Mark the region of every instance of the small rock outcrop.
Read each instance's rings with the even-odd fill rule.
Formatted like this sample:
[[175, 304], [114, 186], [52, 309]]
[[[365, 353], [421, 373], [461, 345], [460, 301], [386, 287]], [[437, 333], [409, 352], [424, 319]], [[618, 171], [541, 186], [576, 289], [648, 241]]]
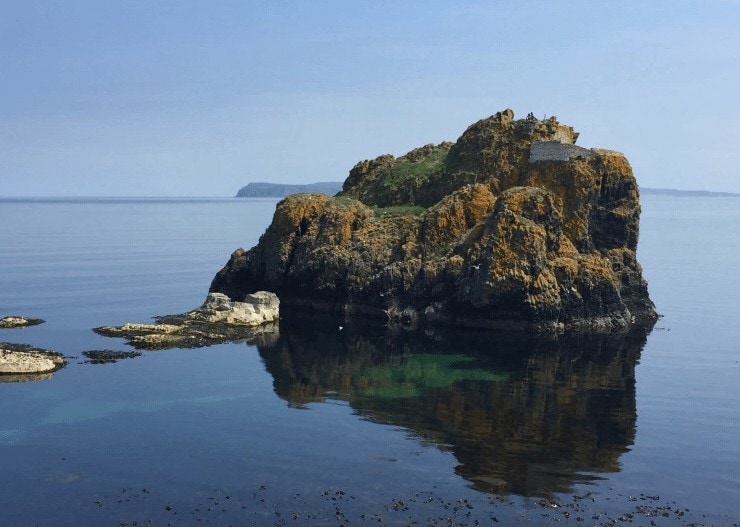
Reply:
[[531, 115], [518, 121], [508, 109], [470, 126], [456, 142], [427, 145], [398, 158], [388, 155], [359, 163], [351, 170], [338, 197], [310, 194], [291, 195], [278, 204], [272, 223], [252, 250], [238, 249], [211, 283], [211, 289], [239, 302], [256, 289], [276, 292], [287, 309], [305, 308], [390, 318], [408, 324], [444, 324], [551, 332], [566, 329], [603, 332], [622, 331], [634, 324], [651, 324], [657, 316], [636, 258], [640, 210], [638, 186], [626, 157], [615, 151], [575, 147], [577, 132], [554, 119], [538, 120]]
[[26, 376], [30, 374], [44, 374], [53, 372], [61, 368], [66, 364], [61, 354], [51, 351], [32, 347], [28, 345], [9, 343], [0, 343], [0, 377], [17, 375]]
[[277, 332], [277, 322], [279, 318], [279, 300], [275, 294], [263, 291], [259, 291], [245, 296], [239, 301], [233, 301], [223, 294], [210, 293], [202, 306], [192, 311], [182, 314], [156, 317], [156, 324], [127, 323], [121, 326], [106, 326], [94, 328], [95, 332], [104, 336], [126, 338], [128, 344], [140, 349], [194, 348], [230, 341], [247, 340]]
[[90, 350], [82, 352], [82, 355], [86, 357], [85, 363], [94, 364], [104, 364], [115, 363], [120, 360], [138, 357], [142, 355], [142, 353], [137, 351], [127, 351], [105, 350]]
[[24, 317], [20, 316], [8, 316], [0, 318], [0, 329], [19, 328], [27, 327], [37, 325], [44, 323], [44, 320], [35, 318]]

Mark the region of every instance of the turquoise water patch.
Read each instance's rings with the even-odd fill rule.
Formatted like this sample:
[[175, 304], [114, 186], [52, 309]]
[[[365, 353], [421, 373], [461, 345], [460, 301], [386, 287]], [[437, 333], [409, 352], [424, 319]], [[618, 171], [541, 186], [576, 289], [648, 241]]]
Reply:
[[10, 429], [6, 430], [0, 430], [0, 445], [9, 446], [19, 444], [22, 435], [22, 431], [18, 429]]
[[96, 401], [79, 399], [62, 401], [53, 408], [41, 424], [70, 424], [90, 420], [106, 418], [120, 412], [134, 412], [149, 413], [162, 411], [177, 405], [188, 404], [215, 404], [244, 398], [240, 396], [211, 396], [206, 396], [172, 400], [150, 401]]

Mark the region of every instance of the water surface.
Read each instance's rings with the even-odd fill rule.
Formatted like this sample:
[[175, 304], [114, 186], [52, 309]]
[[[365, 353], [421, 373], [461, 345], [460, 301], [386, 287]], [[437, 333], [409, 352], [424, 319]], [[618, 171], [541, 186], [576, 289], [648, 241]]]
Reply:
[[43, 382], [0, 384], [0, 502], [5, 525], [119, 525], [120, 521], [157, 525], [221, 525], [426, 523], [443, 525], [503, 522], [601, 524], [643, 506], [654, 507], [657, 516], [636, 515], [643, 523], [732, 525], [740, 519], [740, 374], [736, 301], [740, 288], [740, 201], [733, 198], [644, 197], [639, 256], [661, 319], [653, 332], [619, 338], [564, 338], [554, 341], [482, 332], [410, 332], [358, 322], [340, 324], [326, 316], [284, 319], [278, 334], [253, 344], [232, 343], [196, 350], [149, 351], [141, 357], [109, 365], [82, 364], [82, 350], [106, 348], [127, 350], [122, 341], [98, 336], [90, 328], [186, 311], [202, 303], [212, 277], [237, 246], [252, 247], [270, 220], [276, 200], [0, 200], [0, 316], [15, 314], [44, 318], [46, 324], [21, 330], [0, 330], [0, 340], [56, 349], [70, 357], [70, 365]]

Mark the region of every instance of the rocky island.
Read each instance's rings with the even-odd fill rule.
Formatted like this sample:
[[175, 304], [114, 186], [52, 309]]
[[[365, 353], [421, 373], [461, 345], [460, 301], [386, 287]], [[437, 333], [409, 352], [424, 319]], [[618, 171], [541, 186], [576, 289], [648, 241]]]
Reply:
[[638, 186], [626, 157], [617, 151], [576, 147], [577, 132], [553, 118], [538, 120], [533, 115], [517, 120], [509, 109], [472, 124], [455, 143], [428, 144], [399, 157], [385, 155], [358, 163], [350, 172], [339, 195], [299, 194], [290, 196], [278, 203], [272, 223], [254, 248], [236, 250], [209, 288], [238, 302], [259, 289], [278, 294], [284, 310], [316, 310], [385, 318], [408, 325], [441, 324], [510, 330], [614, 332], [653, 323], [657, 316], [636, 258], [640, 210]]

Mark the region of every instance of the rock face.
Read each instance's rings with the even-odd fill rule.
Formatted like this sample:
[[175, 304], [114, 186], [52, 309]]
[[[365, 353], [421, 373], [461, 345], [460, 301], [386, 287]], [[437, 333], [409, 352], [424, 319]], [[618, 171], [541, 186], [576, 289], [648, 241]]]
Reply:
[[247, 340], [277, 332], [277, 322], [279, 318], [279, 300], [275, 294], [263, 291], [245, 295], [241, 301], [232, 301], [225, 295], [211, 292], [202, 306], [185, 314], [156, 317], [157, 324], [128, 323], [121, 326], [107, 326], [94, 328], [95, 332], [104, 336], [126, 338], [129, 344], [139, 349], [194, 348], [230, 341]]
[[0, 343], [0, 375], [25, 375], [52, 372], [64, 366], [64, 359], [60, 354], [51, 351], [35, 348], [25, 345], [9, 343]]
[[253, 249], [238, 249], [212, 282], [211, 289], [238, 301], [254, 290], [268, 290], [277, 293], [288, 308], [309, 306], [319, 310], [386, 317], [410, 324], [434, 323], [508, 329], [612, 331], [654, 322], [656, 314], [635, 255], [638, 240], [640, 207], [637, 184], [627, 159], [618, 152], [574, 146], [578, 133], [554, 119], [514, 119], [513, 112], [507, 110], [471, 125], [456, 142], [420, 147], [399, 158], [387, 155], [358, 163], [350, 172], [342, 191], [336, 198], [313, 194], [293, 195], [278, 203], [272, 223]]

